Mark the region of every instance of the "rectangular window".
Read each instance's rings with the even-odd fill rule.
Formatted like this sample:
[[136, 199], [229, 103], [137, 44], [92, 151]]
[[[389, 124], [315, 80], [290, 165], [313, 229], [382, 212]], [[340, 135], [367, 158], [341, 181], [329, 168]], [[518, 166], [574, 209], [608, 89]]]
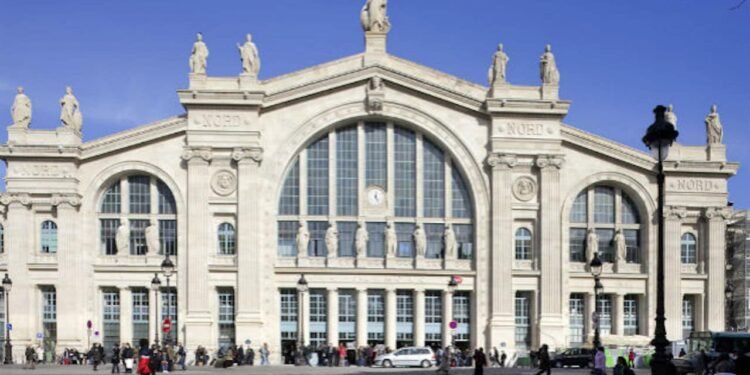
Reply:
[[158, 179], [157, 183], [159, 214], [176, 214], [176, 205], [174, 197], [171, 191], [166, 184], [159, 180]]
[[528, 295], [518, 292], [520, 293], [516, 293], [515, 302], [515, 345], [517, 349], [525, 350], [530, 348], [530, 303]]
[[325, 241], [325, 236], [328, 226], [328, 222], [320, 221], [312, 221], [307, 223], [310, 236], [308, 244], [308, 256], [315, 257], [326, 257], [327, 253]]
[[279, 213], [281, 215], [299, 215], [299, 173], [300, 175], [299, 166], [299, 159], [296, 159], [288, 173], [282, 188]]
[[413, 330], [414, 308], [414, 300], [412, 291], [398, 290], [396, 297], [396, 331], [397, 341], [413, 341]]
[[442, 338], [442, 297], [440, 291], [425, 291], [425, 340], [428, 344], [431, 342], [440, 342]]
[[368, 341], [384, 341], [384, 331], [385, 309], [384, 296], [382, 291], [368, 291], [367, 322], [368, 320]]
[[412, 217], [416, 216], [416, 137], [414, 132], [398, 127], [394, 129], [394, 170], [395, 208], [395, 215], [401, 217]]
[[139, 342], [140, 339], [149, 339], [149, 291], [144, 289], [145, 290], [132, 290], [132, 310], [133, 332], [133, 342]]
[[455, 218], [470, 218], [472, 213], [471, 200], [468, 190], [455, 163], [452, 166], [452, 216]]
[[607, 262], [614, 262], [615, 258], [613, 242], [614, 234], [614, 230], [610, 229], [596, 229], [595, 231], [598, 237], [598, 247], [599, 257], [602, 261]]
[[608, 335], [611, 333], [612, 321], [612, 304], [611, 299], [609, 295], [599, 295], [597, 301], [600, 320], [600, 335]]
[[121, 191], [120, 182], [118, 181], [109, 189], [105, 192], [102, 202], [101, 209], [101, 213], [120, 213], [121, 209]]
[[105, 349], [108, 350], [116, 343], [120, 343], [120, 298], [119, 291], [115, 290], [107, 290], [102, 293], [103, 299], [103, 322], [102, 343]]
[[577, 196], [574, 202], [571, 210], [570, 219], [571, 223], [586, 223], [588, 215], [588, 196], [586, 190]]
[[457, 327], [454, 334], [454, 341], [469, 341], [470, 337], [470, 294], [467, 292], [456, 292], [453, 298], [453, 318], [457, 323]]
[[469, 224], [454, 224], [453, 227], [456, 235], [456, 239], [458, 243], [458, 259], [472, 259], [473, 255], [473, 225]]
[[177, 235], [176, 220], [158, 220], [159, 229], [160, 247], [161, 249], [160, 254], [164, 254], [164, 251], [171, 256], [177, 256]]
[[278, 221], [278, 255], [282, 257], [293, 257], [297, 256], [296, 241], [296, 234], [299, 224], [295, 221]]
[[682, 323], [683, 339], [689, 339], [690, 333], [694, 331], [695, 324], [694, 317], [694, 306], [693, 301], [691, 297], [686, 295], [687, 296], [683, 296], [682, 305]]
[[414, 257], [415, 253], [413, 235], [415, 228], [415, 224], [411, 223], [396, 223], [395, 228], [397, 236], [397, 244], [396, 255], [399, 257], [404, 257], [409, 258]]
[[358, 213], [358, 137], [357, 126], [336, 130], [336, 186], [337, 214], [340, 216], [356, 216]]
[[639, 331], [638, 316], [638, 295], [626, 295], [624, 298], [623, 325], [624, 331], [624, 335], [637, 335]]
[[325, 136], [309, 146], [307, 150], [307, 161], [308, 165], [307, 174], [307, 190], [308, 196], [307, 207], [309, 215], [329, 215], [329, 144], [328, 137]]
[[310, 344], [315, 348], [328, 343], [326, 341], [327, 333], [327, 307], [326, 290], [311, 290], [309, 295], [310, 307], [310, 335], [311, 333]]
[[57, 333], [57, 304], [56, 291], [54, 287], [44, 287], [42, 290], [42, 308], [43, 341], [44, 358], [53, 359], [56, 351]]
[[438, 147], [427, 141], [423, 142], [424, 159], [423, 162], [424, 165], [423, 176], [424, 217], [444, 217], [445, 213], [444, 209], [445, 199], [445, 167], [443, 153]]
[[425, 257], [435, 259], [442, 259], [444, 254], [443, 253], [443, 242], [444, 224], [424, 224], [424, 227], [427, 241], [426, 248]]
[[339, 256], [344, 257], [353, 257], [356, 255], [355, 246], [354, 240], [357, 227], [357, 222], [337, 222], [337, 229], [339, 233], [339, 244], [338, 248]]
[[147, 176], [128, 176], [129, 190], [129, 206], [131, 214], [149, 214], [151, 210], [150, 207], [151, 202], [150, 197], [150, 178]]
[[338, 321], [339, 325], [339, 341], [343, 342], [347, 342], [356, 340], [356, 325], [357, 303], [355, 292], [351, 290], [339, 290], [338, 300], [339, 302]]
[[147, 247], [145, 237], [145, 230], [150, 224], [149, 220], [138, 220], [132, 219], [129, 220], [130, 230], [130, 255], [145, 255], [147, 251]]
[[626, 246], [626, 261], [629, 263], [640, 263], [640, 239], [639, 230], [624, 230], [624, 234]]
[[120, 220], [118, 219], [100, 219], [100, 240], [101, 250], [102, 254], [107, 255], [117, 255], [116, 238], [117, 230], [119, 226]]
[[587, 232], [586, 229], [574, 228], [570, 228], [569, 240], [570, 262], [586, 262], [585, 253], [585, 244]]
[[369, 222], [365, 224], [368, 233], [367, 256], [379, 258], [384, 257], [384, 239], [385, 223], [377, 223]]
[[375, 185], [384, 189], [387, 188], [386, 182], [387, 176], [387, 147], [386, 126], [382, 123], [365, 123], [365, 149], [366, 155], [365, 164], [365, 183], [366, 187]]
[[595, 187], [594, 204], [594, 221], [597, 223], [604, 223], [611, 224], [615, 222], [615, 213], [614, 204], [615, 200], [614, 195], [614, 191], [611, 187], [599, 186]]
[[161, 300], [160, 313], [160, 321], [162, 322], [168, 317], [170, 318], [172, 327], [177, 327], [176, 321], [177, 317], [177, 290], [173, 286], [168, 289], [163, 287], [160, 291]]
[[584, 341], [584, 318], [585, 320], [584, 298], [584, 294], [571, 294], [569, 301], [569, 327], [570, 331], [569, 338], [570, 347], [580, 347]]
[[522, 229], [517, 230], [515, 236], [515, 260], [531, 260], [531, 247], [532, 239], [531, 234], [529, 230], [525, 228], [520, 228]]
[[280, 289], [280, 322], [281, 338], [285, 340], [297, 340], [298, 322], [297, 323], [298, 316], [298, 301], [296, 289]]
[[218, 319], [219, 337], [218, 344], [221, 349], [235, 344], [235, 297], [233, 289], [227, 288], [222, 288], [218, 290]]

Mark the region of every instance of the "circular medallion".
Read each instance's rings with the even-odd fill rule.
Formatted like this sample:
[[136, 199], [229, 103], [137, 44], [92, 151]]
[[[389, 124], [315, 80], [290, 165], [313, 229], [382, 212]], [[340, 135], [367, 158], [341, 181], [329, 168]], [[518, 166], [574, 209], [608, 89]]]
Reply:
[[222, 196], [226, 196], [232, 194], [236, 189], [236, 185], [237, 183], [235, 175], [229, 170], [220, 170], [214, 174], [211, 185], [215, 193]]
[[524, 176], [517, 178], [513, 186], [513, 193], [516, 198], [521, 201], [528, 201], [532, 200], [535, 196], [537, 192], [537, 188], [536, 184], [532, 178]]
[[385, 192], [379, 187], [370, 187], [367, 192], [367, 196], [369, 204], [376, 207], [383, 205], [385, 201]]

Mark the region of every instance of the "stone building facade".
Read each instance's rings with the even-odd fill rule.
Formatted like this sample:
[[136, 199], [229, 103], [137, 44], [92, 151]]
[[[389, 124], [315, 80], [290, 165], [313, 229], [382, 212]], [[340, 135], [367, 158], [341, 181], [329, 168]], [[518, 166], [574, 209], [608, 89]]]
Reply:
[[[550, 49], [542, 56], [540, 86], [518, 86], [506, 82], [502, 55], [495, 55], [489, 87], [469, 82], [386, 53], [387, 27], [365, 27], [365, 52], [282, 76], [259, 80], [253, 64], [240, 76], [216, 77], [201, 71], [201, 47], [194, 50], [188, 88], [176, 91], [186, 113], [89, 142], [81, 141], [80, 122], [42, 131], [18, 123], [8, 128], [8, 142], [0, 147], [0, 157], [7, 163], [6, 192], [0, 196], [2, 235], [0, 269], [14, 280], [9, 302], [16, 356], [29, 343], [40, 341], [48, 352], [84, 347], [90, 341], [127, 342], [153, 337], [158, 320], [173, 314], [172, 336], [191, 350], [201, 344], [212, 350], [229, 343], [268, 343], [277, 364], [283, 349], [302, 337], [306, 343], [381, 343], [387, 346], [456, 344], [522, 350], [545, 343], [555, 348], [585, 345], [594, 333], [590, 317], [598, 302], [605, 342], [646, 343], [655, 326], [656, 188], [655, 160], [646, 153], [564, 124], [570, 102], [559, 97], [559, 75]], [[679, 339], [686, 323], [696, 330], [723, 330], [727, 182], [739, 166], [726, 160], [723, 144], [675, 145], [666, 164], [667, 331], [671, 339]], [[605, 261], [602, 299], [594, 301], [592, 277], [586, 265], [595, 246]], [[163, 274], [159, 298], [148, 288], [167, 252], [177, 268], [168, 294]], [[310, 288], [303, 294], [295, 290], [302, 273]], [[591, 229], [597, 244], [586, 243]], [[462, 281], [449, 289], [450, 279]]]
[[746, 210], [739, 210], [734, 213], [728, 224], [727, 237], [727, 288], [728, 295], [727, 308], [727, 330], [750, 331], [750, 275], [748, 271], [750, 267], [750, 221], [748, 215], [750, 211]]

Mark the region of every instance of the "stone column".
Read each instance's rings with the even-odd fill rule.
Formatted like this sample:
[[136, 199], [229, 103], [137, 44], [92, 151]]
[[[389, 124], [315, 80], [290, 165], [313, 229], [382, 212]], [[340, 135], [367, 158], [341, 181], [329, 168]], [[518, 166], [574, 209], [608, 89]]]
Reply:
[[82, 316], [87, 315], [86, 293], [82, 290], [81, 286], [86, 284], [84, 261], [87, 257], [81, 257], [80, 250], [77, 246], [77, 231], [79, 221], [77, 208], [81, 205], [78, 195], [53, 195], [51, 204], [56, 207], [58, 230], [58, 247], [57, 251], [58, 271], [60, 279], [66, 282], [56, 284], [57, 302], [57, 319], [58, 323], [57, 343], [58, 347], [79, 347], [86, 344], [86, 330], [81, 330], [79, 324], [66, 324], [66, 322], [79, 322]]
[[263, 335], [262, 330], [261, 308], [263, 299], [262, 277], [265, 269], [263, 263], [261, 240], [262, 233], [256, 229], [261, 225], [261, 217], [260, 206], [262, 197], [256, 193], [261, 190], [262, 180], [259, 175], [259, 166], [262, 160], [262, 149], [258, 148], [251, 149], [235, 149], [232, 154], [232, 158], [237, 162], [237, 261], [238, 268], [237, 275], [237, 300], [236, 337], [239, 343], [249, 339], [253, 342], [258, 342]]
[[730, 218], [730, 214], [726, 209], [718, 208], [707, 208], [704, 213], [706, 229], [704, 232], [706, 235], [705, 241], [700, 242], [705, 246], [707, 278], [706, 293], [706, 329], [712, 331], [720, 331], [724, 330], [725, 324], [725, 297], [724, 293], [725, 285], [725, 261], [726, 220]]
[[367, 345], [368, 338], [367, 319], [367, 302], [368, 304], [367, 289], [365, 288], [357, 288], [357, 310], [356, 327], [357, 347]]
[[535, 162], [540, 171], [540, 199], [543, 203], [540, 208], [540, 247], [543, 251], [544, 255], [541, 260], [541, 287], [539, 331], [545, 337], [558, 338], [553, 342], [549, 343], [551, 349], [566, 345], [563, 317], [563, 306], [562, 302], [563, 286], [566, 281], [562, 279], [562, 254], [560, 232], [560, 209], [561, 205], [560, 190], [560, 170], [563, 164], [564, 160], [560, 155], [538, 156]]
[[302, 341], [303, 345], [308, 345], [310, 341], [310, 333], [311, 329], [310, 324], [310, 305], [309, 298], [310, 292], [309, 290], [305, 292], [298, 292], [298, 301], [299, 305], [298, 314], [298, 331], [302, 337]]
[[612, 305], [613, 332], [615, 335], [624, 336], [624, 294], [620, 293], [616, 293], [614, 296], [613, 307]]
[[595, 312], [595, 304], [596, 302], [594, 293], [585, 293], [584, 333], [584, 341], [593, 343], [594, 332], [595, 328], [592, 321], [591, 317], [593, 312]]
[[214, 248], [210, 233], [211, 226], [210, 215], [208, 205], [210, 186], [209, 165], [213, 155], [209, 148], [186, 148], [181, 157], [187, 164], [187, 215], [189, 219], [187, 225], [187, 243], [186, 250], [188, 254], [186, 271], [187, 289], [187, 315], [185, 321], [185, 343], [187, 351], [194, 351], [198, 345], [206, 345], [206, 338], [213, 337], [212, 330], [212, 319], [209, 306], [209, 296], [208, 271], [208, 266], [209, 251]]
[[396, 320], [397, 310], [396, 306], [397, 300], [395, 288], [386, 288], [385, 309], [385, 346], [393, 350], [396, 350]]
[[414, 329], [413, 333], [414, 337], [414, 342], [415, 346], [424, 346], [425, 342], [425, 291], [422, 289], [415, 289], [414, 292]]
[[339, 341], [338, 322], [339, 303], [338, 296], [338, 291], [335, 287], [327, 289], [327, 336], [328, 342], [332, 344], [337, 346]]
[[159, 341], [161, 342], [162, 337], [161, 328], [158, 317], [160, 311], [161, 303], [161, 291], [156, 293], [149, 287], [147, 290], [148, 294], [149, 308], [149, 328], [148, 335], [149, 341], [154, 340], [155, 335], [154, 332], [158, 332]]
[[443, 312], [442, 321], [443, 319], [442, 330], [442, 346], [444, 347], [448, 346], [452, 344], [452, 330], [449, 325], [453, 318], [453, 292], [448, 290], [444, 290], [442, 298]]
[[11, 340], [13, 347], [13, 358], [15, 363], [22, 363], [25, 348], [22, 342], [32, 339], [35, 333], [36, 324], [41, 318], [41, 307], [39, 302], [35, 302], [39, 295], [37, 287], [28, 276], [28, 272], [26, 266], [33, 251], [40, 251], [34, 247], [33, 232], [32, 228], [36, 227], [31, 209], [31, 203], [29, 195], [20, 195], [0, 193], [0, 203], [5, 206], [7, 213], [5, 225], [5, 255], [8, 262], [7, 271], [9, 277], [13, 282], [12, 289], [8, 296], [8, 315], [5, 321], [12, 323]]
[[512, 246], [512, 201], [511, 187], [512, 183], [512, 169], [518, 163], [515, 155], [493, 153], [488, 156], [487, 163], [492, 168], [491, 179], [492, 196], [491, 217], [491, 271], [491, 305], [489, 342], [494, 344], [502, 342], [507, 342], [511, 349], [515, 340], [515, 329], [512, 280], [513, 251]]
[[133, 314], [132, 309], [132, 290], [128, 287], [119, 287], [120, 299], [120, 341], [123, 343], [131, 343], [132, 347], [135, 343], [133, 341], [133, 323], [132, 318]]
[[[665, 324], [668, 339], [672, 341], [682, 339], [681, 326], [681, 320], [682, 316], [681, 305], [682, 292], [681, 279], [681, 250], [680, 248], [682, 220], [687, 216], [687, 210], [683, 207], [677, 207], [672, 206], [664, 208], [665, 228], [664, 278], [665, 294], [665, 315], [666, 319]], [[653, 230], [654, 235], [658, 234], [657, 230]], [[723, 299], [723, 288], [721, 294]], [[656, 244], [658, 247], [658, 238]]]
[[694, 296], [694, 331], [705, 331], [706, 324], [705, 305], [705, 299], [703, 294], [698, 294]]

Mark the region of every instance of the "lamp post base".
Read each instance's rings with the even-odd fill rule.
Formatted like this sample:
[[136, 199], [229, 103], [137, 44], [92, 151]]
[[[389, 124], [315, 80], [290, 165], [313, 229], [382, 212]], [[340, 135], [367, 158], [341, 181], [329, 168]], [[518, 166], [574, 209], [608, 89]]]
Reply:
[[4, 359], [3, 363], [6, 364], [11, 364], [13, 363], [12, 354], [12, 346], [10, 342], [6, 342], [4, 346]]

